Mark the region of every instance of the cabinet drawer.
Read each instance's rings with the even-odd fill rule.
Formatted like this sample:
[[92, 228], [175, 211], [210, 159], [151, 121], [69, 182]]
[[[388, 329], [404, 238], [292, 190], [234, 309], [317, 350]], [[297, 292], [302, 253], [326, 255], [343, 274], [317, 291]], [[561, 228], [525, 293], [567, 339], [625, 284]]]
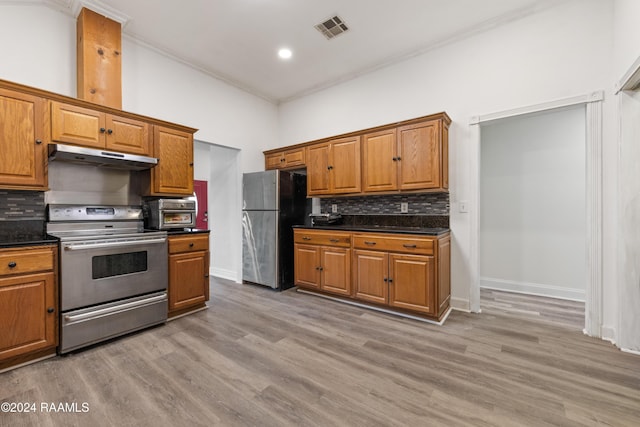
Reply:
[[169, 253], [176, 253], [196, 251], [209, 251], [209, 236], [205, 234], [198, 234], [200, 235], [186, 236], [178, 236], [169, 238]]
[[48, 271], [53, 270], [54, 264], [54, 256], [53, 249], [45, 247], [41, 249], [17, 250], [0, 251], [0, 275], [4, 275], [21, 274], [42, 271]]
[[354, 235], [354, 248], [359, 249], [377, 250], [381, 251], [431, 255], [434, 253], [434, 239], [428, 238], [409, 236], [390, 236], [370, 234]]
[[298, 230], [294, 230], [294, 239], [295, 243], [300, 243], [317, 245], [321, 245], [341, 247], [351, 247], [351, 233], [333, 232], [322, 232], [303, 230], [305, 231]]

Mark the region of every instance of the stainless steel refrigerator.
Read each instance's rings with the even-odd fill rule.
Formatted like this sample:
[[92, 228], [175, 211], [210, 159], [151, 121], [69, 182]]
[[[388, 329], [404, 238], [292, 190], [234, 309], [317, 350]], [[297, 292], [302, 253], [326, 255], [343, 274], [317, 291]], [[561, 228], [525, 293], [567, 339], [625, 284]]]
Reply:
[[271, 170], [263, 172], [247, 173], [243, 175], [243, 282], [259, 284], [279, 290], [287, 289], [294, 285], [293, 231], [292, 226], [308, 223], [311, 210], [311, 202], [306, 197], [306, 175], [300, 172]]

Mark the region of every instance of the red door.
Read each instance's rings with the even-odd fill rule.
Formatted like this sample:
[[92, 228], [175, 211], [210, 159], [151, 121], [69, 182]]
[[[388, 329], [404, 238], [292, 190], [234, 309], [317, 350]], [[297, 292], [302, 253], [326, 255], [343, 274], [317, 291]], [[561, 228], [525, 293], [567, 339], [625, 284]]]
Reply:
[[208, 208], [207, 185], [207, 181], [194, 180], [194, 191], [197, 203], [196, 222], [196, 229], [208, 229]]

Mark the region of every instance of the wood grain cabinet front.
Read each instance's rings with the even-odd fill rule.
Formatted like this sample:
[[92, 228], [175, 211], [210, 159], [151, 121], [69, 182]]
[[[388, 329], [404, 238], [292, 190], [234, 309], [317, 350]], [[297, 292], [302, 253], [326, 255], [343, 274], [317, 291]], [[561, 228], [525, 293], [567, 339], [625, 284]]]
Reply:
[[307, 196], [356, 193], [360, 192], [361, 186], [360, 136], [336, 139], [325, 143], [308, 146], [307, 151]]
[[51, 101], [50, 105], [51, 115], [51, 141], [60, 142], [94, 148], [118, 151], [133, 154], [148, 156], [153, 156], [150, 131], [151, 125], [143, 121], [111, 114], [87, 108], [55, 101]]
[[57, 246], [40, 246], [15, 249], [0, 249], [0, 331], [0, 370], [46, 355], [54, 354], [58, 339], [57, 330], [58, 311], [56, 281], [56, 262]]
[[265, 154], [265, 170], [276, 169], [287, 169], [304, 167], [306, 163], [305, 148], [300, 148], [272, 153], [272, 152]]
[[306, 230], [294, 230], [294, 270], [295, 284], [301, 288], [314, 289], [338, 295], [350, 296], [352, 292], [351, 281], [351, 233], [330, 233], [317, 232]]
[[169, 283], [168, 287], [169, 301], [169, 317], [173, 317], [205, 306], [205, 302], [209, 300], [209, 234], [197, 234], [195, 235], [181, 235], [169, 237]]
[[154, 153], [158, 160], [158, 164], [149, 171], [142, 171], [143, 183], [143, 194], [148, 195], [193, 196], [194, 168], [194, 146], [192, 133], [161, 126], [154, 126]]
[[44, 109], [46, 101], [42, 98], [21, 92], [0, 88], [0, 153], [0, 188], [30, 190], [46, 190], [48, 185], [46, 164], [47, 156], [47, 145], [44, 141]]

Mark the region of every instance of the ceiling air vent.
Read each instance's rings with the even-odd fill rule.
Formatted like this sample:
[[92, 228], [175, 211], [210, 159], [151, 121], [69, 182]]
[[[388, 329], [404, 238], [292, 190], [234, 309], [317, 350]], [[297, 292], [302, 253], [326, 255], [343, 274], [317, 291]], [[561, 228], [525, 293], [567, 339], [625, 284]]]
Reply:
[[342, 19], [337, 16], [333, 16], [333, 17], [315, 26], [315, 28], [323, 34], [327, 39], [331, 39], [338, 35], [342, 34], [348, 30], [348, 28]]

